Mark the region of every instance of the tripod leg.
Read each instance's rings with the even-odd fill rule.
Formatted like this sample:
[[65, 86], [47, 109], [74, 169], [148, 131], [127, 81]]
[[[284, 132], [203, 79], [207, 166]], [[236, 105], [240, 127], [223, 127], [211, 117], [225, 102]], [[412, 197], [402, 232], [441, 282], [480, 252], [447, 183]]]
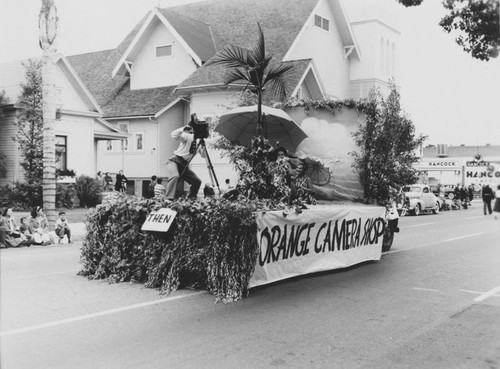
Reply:
[[221, 191], [219, 185], [219, 183], [212, 164], [210, 157], [205, 144], [205, 142], [202, 138], [202, 140], [200, 140], [200, 144], [201, 144], [204, 150], [205, 156], [206, 161], [209, 168], [209, 171], [211, 178], [215, 179], [215, 182], [220, 195], [221, 195]]

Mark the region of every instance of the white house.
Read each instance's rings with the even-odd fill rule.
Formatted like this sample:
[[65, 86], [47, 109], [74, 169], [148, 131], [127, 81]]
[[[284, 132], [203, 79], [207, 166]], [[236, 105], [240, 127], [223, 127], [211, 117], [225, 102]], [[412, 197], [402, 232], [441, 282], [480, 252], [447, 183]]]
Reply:
[[[397, 73], [398, 29], [390, 16], [384, 16], [387, 9], [369, 0], [349, 0], [347, 10], [342, 0], [208, 0], [164, 9], [156, 8], [147, 13], [116, 49], [67, 57], [69, 62], [96, 102], [94, 111], [113, 127], [128, 135], [127, 141], [98, 141], [96, 159], [91, 170], [116, 172], [122, 168], [130, 181], [129, 186], [138, 195], [143, 194], [151, 175], [166, 176], [165, 161], [171, 156], [178, 144], [169, 137], [171, 131], [187, 123], [191, 113], [197, 113], [199, 117], [215, 117], [235, 106], [245, 85], [236, 83], [228, 86], [223, 83], [225, 70], [218, 66], [207, 67], [205, 63], [228, 43], [249, 48], [254, 45], [258, 36], [257, 22], [261, 25], [265, 38], [267, 52], [273, 55], [273, 61], [294, 65], [294, 82], [293, 97], [312, 99], [340, 99], [365, 97], [373, 86], [386, 92], [389, 80]], [[210, 153], [220, 182], [227, 177], [235, 179], [230, 165], [216, 153]], [[193, 163], [194, 169], [206, 183], [209, 177], [203, 159], [196, 157]]]
[[[94, 98], [68, 61], [64, 56], [59, 55], [56, 62], [57, 68], [57, 107], [58, 113], [55, 130], [57, 153], [57, 168], [63, 170], [73, 170], [79, 175], [84, 174], [94, 177], [97, 166], [97, 144], [100, 140], [121, 139], [128, 137], [102, 119], [103, 112]], [[3, 117], [0, 121], [0, 151], [6, 155], [7, 172], [6, 177], [0, 179], [0, 186], [24, 179], [23, 171], [20, 163], [22, 159], [17, 143], [13, 139], [16, 134], [13, 123], [17, 116], [18, 107], [17, 102], [22, 90], [20, 85], [25, 79], [25, 64], [29, 61], [17, 61], [0, 65], [0, 90], [4, 90], [9, 101], [8, 105], [0, 107], [3, 113]]]

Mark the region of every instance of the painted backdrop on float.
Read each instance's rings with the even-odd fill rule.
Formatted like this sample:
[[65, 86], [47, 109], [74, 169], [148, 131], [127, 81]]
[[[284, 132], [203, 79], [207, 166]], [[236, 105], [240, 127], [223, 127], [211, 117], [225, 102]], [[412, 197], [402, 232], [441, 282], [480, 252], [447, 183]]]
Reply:
[[295, 154], [300, 157], [308, 157], [317, 158], [331, 170], [330, 182], [321, 186], [314, 185], [315, 194], [317, 198], [327, 200], [351, 200], [355, 198], [363, 197], [363, 189], [358, 176], [352, 166], [354, 159], [350, 152], [357, 151], [357, 147], [351, 134], [358, 130], [358, 122], [364, 120], [364, 116], [353, 109], [343, 108], [334, 114], [326, 110], [312, 109], [306, 111], [301, 106], [285, 110], [291, 117], [304, 131], [309, 136], [298, 147]]

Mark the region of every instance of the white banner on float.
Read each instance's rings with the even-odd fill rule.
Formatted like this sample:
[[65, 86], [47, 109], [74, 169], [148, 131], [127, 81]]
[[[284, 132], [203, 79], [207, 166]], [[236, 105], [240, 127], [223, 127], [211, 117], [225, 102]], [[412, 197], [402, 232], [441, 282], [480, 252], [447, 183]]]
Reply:
[[344, 206], [319, 207], [313, 206], [299, 214], [294, 213], [285, 216], [282, 211], [263, 212], [257, 215], [258, 230], [257, 234], [260, 250], [255, 270], [250, 280], [249, 287], [253, 287], [305, 274], [348, 267], [369, 260], [379, 260], [381, 256], [385, 211], [384, 207], [364, 206]]

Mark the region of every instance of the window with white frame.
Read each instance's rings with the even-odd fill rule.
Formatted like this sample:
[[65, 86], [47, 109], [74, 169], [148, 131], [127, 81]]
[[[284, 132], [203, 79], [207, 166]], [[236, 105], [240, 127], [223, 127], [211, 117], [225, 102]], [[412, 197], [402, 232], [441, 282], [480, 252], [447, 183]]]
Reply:
[[134, 148], [133, 146], [134, 151], [144, 151], [144, 133], [142, 132], [135, 132], [134, 134], [133, 132]]
[[56, 169], [63, 170], [67, 170], [67, 137], [65, 136], [56, 136], [56, 142], [55, 140], [56, 146]]
[[314, 25], [319, 28], [320, 28], [326, 31], [329, 31], [329, 23], [331, 22], [327, 19], [319, 15], [315, 14], [314, 19]]
[[113, 149], [113, 141], [111, 140], [107, 140], [106, 143], [106, 151], [112, 151]]
[[[127, 121], [121, 121], [117, 124], [119, 130], [124, 133], [129, 133], [129, 122]], [[128, 151], [129, 147], [129, 140], [128, 138], [126, 139], [122, 139], [121, 142], [121, 150], [126, 151]]]
[[161, 57], [168, 57], [173, 55], [173, 44], [169, 44], [165, 45], [160, 45], [155, 47], [155, 53], [156, 57], [160, 58]]

